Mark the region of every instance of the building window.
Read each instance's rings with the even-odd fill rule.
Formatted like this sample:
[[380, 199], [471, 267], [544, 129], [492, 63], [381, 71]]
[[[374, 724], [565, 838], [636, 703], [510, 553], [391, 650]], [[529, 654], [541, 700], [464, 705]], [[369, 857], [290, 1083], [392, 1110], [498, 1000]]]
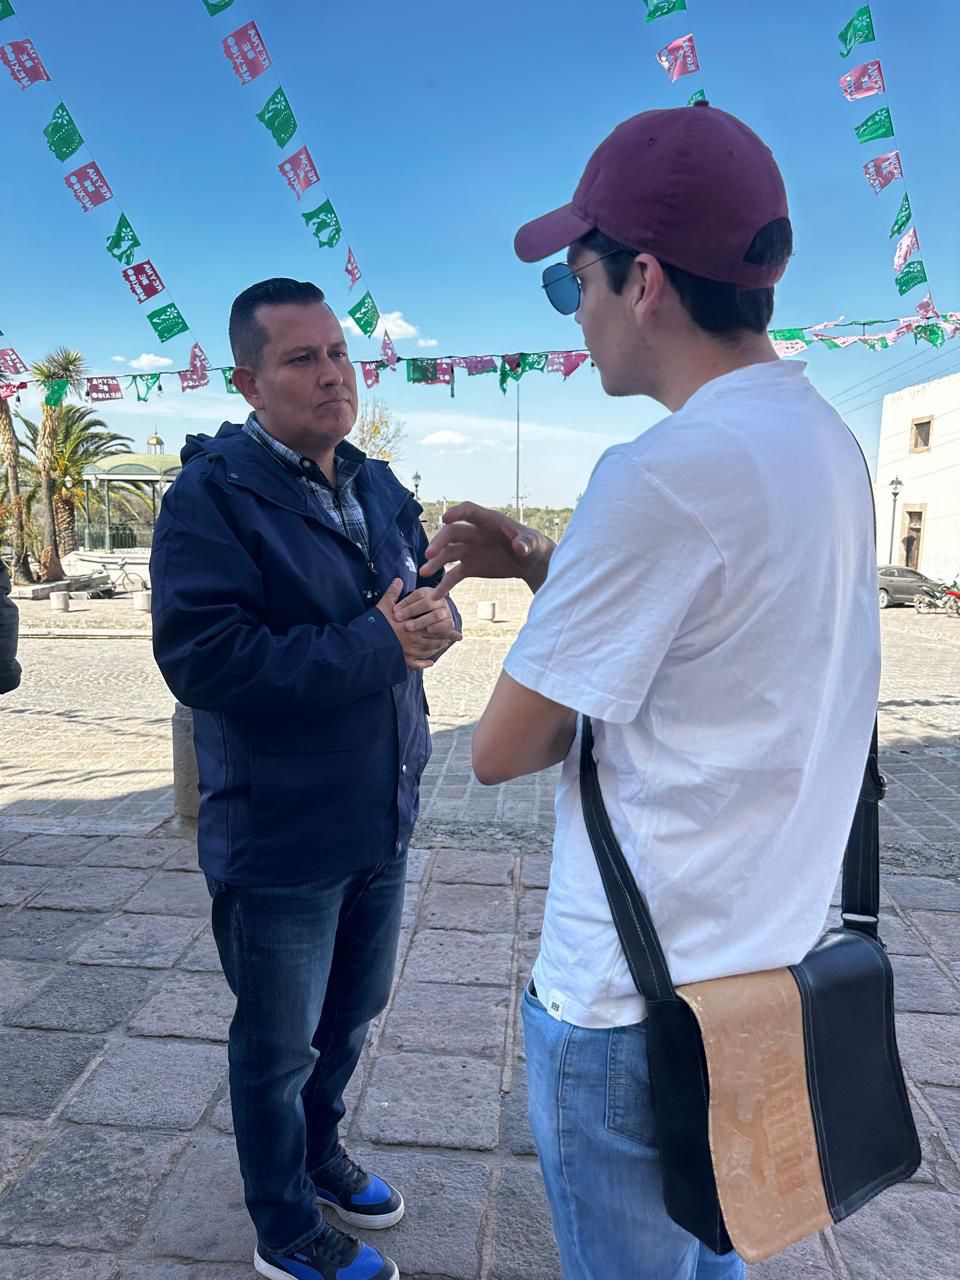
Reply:
[[932, 420], [927, 419], [914, 420], [911, 426], [910, 443], [910, 452], [917, 452], [928, 451], [931, 447], [930, 443]]

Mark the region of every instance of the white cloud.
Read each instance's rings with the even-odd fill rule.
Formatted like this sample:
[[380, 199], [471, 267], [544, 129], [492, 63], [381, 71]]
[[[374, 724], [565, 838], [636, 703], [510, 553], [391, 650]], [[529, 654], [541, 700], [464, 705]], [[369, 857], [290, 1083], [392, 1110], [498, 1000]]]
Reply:
[[168, 367], [173, 364], [173, 359], [145, 352], [128, 362], [130, 367], [138, 371], [147, 372], [154, 371]]
[[[407, 320], [401, 311], [381, 314], [380, 320], [374, 332], [374, 337], [382, 337], [385, 331], [389, 331], [391, 338], [395, 341], [401, 341], [416, 337], [419, 333], [419, 329]], [[361, 331], [350, 315], [340, 318], [340, 322], [345, 332], [353, 336], [361, 336]]]
[[450, 447], [461, 447], [470, 444], [470, 437], [451, 430], [439, 430], [421, 439], [420, 443], [427, 446]]
[[423, 337], [417, 339], [417, 346], [420, 348], [435, 348], [439, 346], [438, 340], [434, 338], [421, 338]]
[[125, 364], [127, 363], [127, 357], [120, 355], [115, 355], [110, 358], [114, 362]]

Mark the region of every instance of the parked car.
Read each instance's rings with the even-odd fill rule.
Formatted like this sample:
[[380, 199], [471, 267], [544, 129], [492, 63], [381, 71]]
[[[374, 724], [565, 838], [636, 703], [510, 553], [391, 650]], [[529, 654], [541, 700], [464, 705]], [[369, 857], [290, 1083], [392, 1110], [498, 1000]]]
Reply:
[[915, 570], [899, 566], [881, 566], [878, 571], [879, 593], [879, 605], [881, 609], [894, 605], [912, 605], [917, 594], [924, 588], [937, 589], [940, 584]]

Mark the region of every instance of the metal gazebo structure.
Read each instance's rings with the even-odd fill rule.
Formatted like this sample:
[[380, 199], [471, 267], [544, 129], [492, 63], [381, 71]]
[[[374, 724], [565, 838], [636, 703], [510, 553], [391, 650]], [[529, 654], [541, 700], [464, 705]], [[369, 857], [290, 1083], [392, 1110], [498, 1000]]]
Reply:
[[[163, 453], [163, 440], [154, 434], [147, 442], [148, 452], [144, 454], [128, 453], [107, 457], [84, 472], [84, 523], [83, 546], [85, 551], [101, 550], [107, 553], [126, 548], [150, 546], [160, 502], [164, 494], [182, 468], [178, 455]], [[112, 521], [111, 487], [136, 485], [142, 493], [148, 488], [151, 507], [151, 524]], [[102, 492], [104, 503], [102, 521], [92, 521], [90, 510], [91, 491]]]

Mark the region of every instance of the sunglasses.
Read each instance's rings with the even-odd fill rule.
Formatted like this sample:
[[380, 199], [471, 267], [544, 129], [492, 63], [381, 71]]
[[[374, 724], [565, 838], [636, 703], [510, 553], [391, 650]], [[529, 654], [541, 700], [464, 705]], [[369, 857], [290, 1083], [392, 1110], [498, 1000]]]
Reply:
[[579, 275], [588, 267], [624, 250], [616, 249], [580, 266], [576, 275], [566, 263], [553, 263], [542, 272], [542, 286], [551, 305], [562, 315], [574, 315], [581, 305], [582, 291]]

